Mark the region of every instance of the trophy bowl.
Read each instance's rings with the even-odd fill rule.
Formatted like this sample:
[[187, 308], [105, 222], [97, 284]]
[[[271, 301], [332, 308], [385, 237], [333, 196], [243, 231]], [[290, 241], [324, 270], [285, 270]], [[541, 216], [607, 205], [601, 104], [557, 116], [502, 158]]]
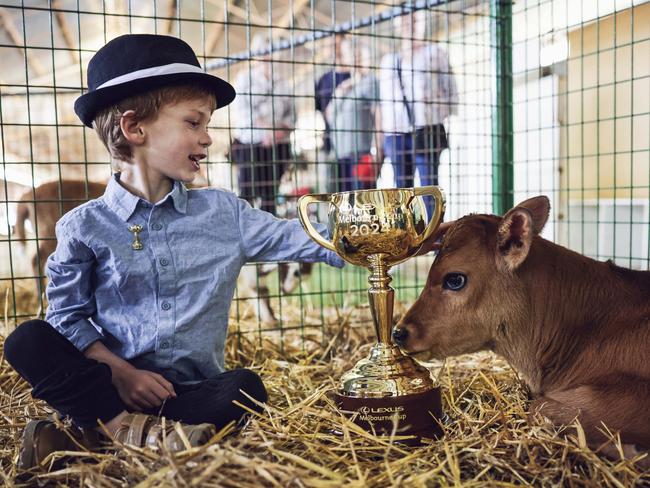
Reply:
[[[428, 369], [409, 356], [404, 355], [391, 339], [394, 297], [394, 291], [389, 285], [392, 279], [388, 273], [389, 268], [417, 254], [426, 240], [434, 233], [444, 217], [445, 199], [442, 190], [435, 186], [426, 187], [354, 191], [329, 194], [305, 195], [298, 201], [298, 214], [304, 228], [314, 241], [338, 254], [347, 262], [370, 269], [368, 297], [378, 342], [372, 347], [368, 357], [359, 361], [355, 367], [342, 376], [338, 390], [334, 396], [339, 407], [350, 415], [357, 424], [378, 435], [399, 435], [408, 443], [418, 443], [423, 438], [439, 437], [442, 432], [439, 420], [442, 414], [440, 390]], [[332, 241], [328, 240], [316, 231], [308, 216], [308, 206], [316, 203], [328, 203], [328, 231]], [[433, 197], [434, 202], [432, 216], [427, 220], [427, 211], [423, 199], [427, 196]]]

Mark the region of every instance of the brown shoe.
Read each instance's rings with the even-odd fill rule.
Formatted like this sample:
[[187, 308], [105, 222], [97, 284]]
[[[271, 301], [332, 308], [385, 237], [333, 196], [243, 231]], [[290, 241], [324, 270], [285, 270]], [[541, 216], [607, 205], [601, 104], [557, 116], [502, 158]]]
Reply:
[[[128, 445], [154, 448], [160, 445], [173, 452], [185, 450], [189, 447], [196, 447], [207, 443], [216, 433], [216, 429], [214, 425], [207, 423], [191, 425], [165, 420], [163, 435], [163, 420], [153, 416], [140, 413], [130, 413], [124, 417], [114, 436], [116, 440]], [[189, 443], [188, 447], [177, 431], [175, 424], [179, 424]]]
[[18, 463], [18, 468], [26, 470], [40, 464], [52, 453], [58, 451], [79, 451], [85, 449], [94, 449], [100, 446], [97, 435], [91, 431], [82, 431], [74, 427], [62, 427], [62, 424], [49, 419], [31, 420], [24, 430]]

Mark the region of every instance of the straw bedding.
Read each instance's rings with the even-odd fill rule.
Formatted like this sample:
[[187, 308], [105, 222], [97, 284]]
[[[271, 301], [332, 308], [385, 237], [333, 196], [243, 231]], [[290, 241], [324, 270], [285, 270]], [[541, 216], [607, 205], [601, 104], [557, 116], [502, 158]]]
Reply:
[[[368, 352], [373, 327], [349, 325], [367, 317], [367, 309], [331, 310], [327, 311], [328, 322], [322, 328], [284, 332], [280, 348], [279, 333], [243, 334], [228, 344], [229, 367], [248, 366], [262, 375], [271, 398], [263, 414], [256, 416], [238, 433], [220, 432], [209, 445], [175, 454], [124, 447], [99, 453], [66, 453], [71, 457], [64, 466], [44, 466], [30, 473], [18, 473], [15, 467], [22, 429], [29, 419], [48, 415], [49, 409], [41, 402], [31, 400], [28, 387], [1, 357], [3, 340], [0, 336], [0, 483], [19, 486], [219, 486], [243, 488], [264, 486], [285, 487], [391, 486], [616, 486], [650, 486], [650, 473], [641, 473], [630, 461], [610, 462], [587, 450], [580, 429], [557, 429], [545, 423], [530, 425], [527, 418], [529, 401], [525, 387], [505, 362], [490, 354], [484, 353], [449, 359], [441, 374], [445, 411], [448, 415], [445, 438], [420, 448], [407, 448], [393, 442], [378, 439], [362, 431], [338, 414], [328, 397], [340, 375]], [[5, 320], [3, 335], [13, 327]], [[298, 313], [285, 306], [284, 314]], [[303, 318], [307, 321], [319, 320], [319, 316]], [[343, 432], [343, 436], [331, 433], [334, 429]]]

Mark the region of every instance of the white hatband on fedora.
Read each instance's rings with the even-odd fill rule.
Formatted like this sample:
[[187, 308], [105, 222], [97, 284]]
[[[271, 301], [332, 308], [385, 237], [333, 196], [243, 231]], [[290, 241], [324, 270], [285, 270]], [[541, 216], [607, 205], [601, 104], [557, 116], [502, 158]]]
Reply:
[[100, 89], [120, 84], [139, 79], [172, 74], [187, 73], [204, 73], [203, 69], [190, 64], [180, 63], [172, 63], [166, 65], [143, 69], [122, 75], [107, 81], [96, 88], [96, 89]]

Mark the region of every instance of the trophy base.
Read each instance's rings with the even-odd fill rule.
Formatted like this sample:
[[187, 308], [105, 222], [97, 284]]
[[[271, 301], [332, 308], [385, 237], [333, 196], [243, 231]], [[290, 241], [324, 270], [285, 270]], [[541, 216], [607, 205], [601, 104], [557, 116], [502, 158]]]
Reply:
[[419, 393], [388, 397], [353, 397], [335, 393], [334, 399], [338, 407], [345, 413], [349, 415], [354, 422], [365, 430], [379, 436], [391, 436], [394, 430], [394, 435], [400, 437], [407, 437], [395, 441], [409, 445], [421, 445], [424, 438], [435, 439], [442, 437], [443, 431], [441, 425], [442, 411], [440, 387], [435, 387], [429, 390]]

